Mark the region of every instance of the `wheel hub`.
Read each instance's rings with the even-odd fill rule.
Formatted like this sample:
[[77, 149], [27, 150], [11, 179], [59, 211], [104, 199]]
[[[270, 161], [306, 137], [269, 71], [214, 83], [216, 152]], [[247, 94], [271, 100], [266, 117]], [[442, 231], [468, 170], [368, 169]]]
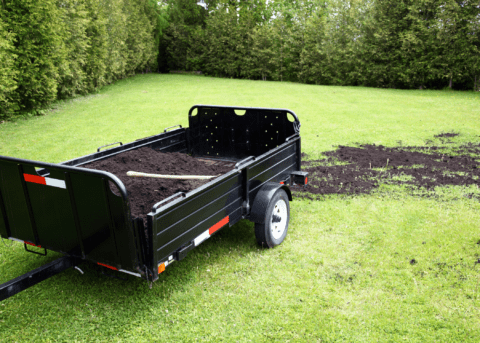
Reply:
[[272, 235], [274, 239], [279, 239], [284, 233], [286, 228], [288, 212], [287, 214], [287, 204], [282, 198], [275, 203], [271, 217], [271, 224], [270, 226]]

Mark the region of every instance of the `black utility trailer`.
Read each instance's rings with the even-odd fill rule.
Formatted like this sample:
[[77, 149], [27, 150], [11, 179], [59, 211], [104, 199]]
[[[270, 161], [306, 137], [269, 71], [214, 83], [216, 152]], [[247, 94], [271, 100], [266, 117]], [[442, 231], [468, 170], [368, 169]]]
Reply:
[[[45, 279], [86, 260], [110, 269], [130, 274], [154, 282], [171, 262], [182, 260], [189, 251], [226, 225], [232, 226], [244, 217], [255, 223], [255, 232], [258, 243], [266, 247], [272, 247], [281, 243], [287, 233], [289, 217], [289, 200], [293, 200], [288, 185], [306, 186], [307, 174], [301, 171], [301, 157], [300, 122], [294, 112], [284, 109], [231, 107], [196, 105], [189, 110], [189, 128], [178, 126], [165, 129], [163, 133], [104, 150], [98, 149], [96, 153], [58, 164], [52, 164], [22, 159], [0, 156], [0, 236], [21, 242], [27, 251], [32, 246], [59, 252], [65, 256], [6, 283], [0, 286], [0, 301]], [[232, 161], [236, 164], [232, 170], [187, 193], [180, 192], [154, 205], [146, 218], [132, 218], [127, 189], [115, 175], [102, 171], [82, 168], [82, 165], [141, 147], [149, 147], [164, 152], [181, 152], [205, 159]]]

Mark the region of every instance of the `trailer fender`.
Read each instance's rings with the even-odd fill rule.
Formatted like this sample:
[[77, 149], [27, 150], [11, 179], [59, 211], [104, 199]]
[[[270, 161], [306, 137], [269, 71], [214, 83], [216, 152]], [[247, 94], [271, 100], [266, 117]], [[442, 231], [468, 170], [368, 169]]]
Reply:
[[250, 215], [248, 219], [253, 222], [263, 224], [265, 221], [265, 213], [268, 205], [271, 199], [277, 190], [281, 188], [287, 193], [289, 201], [292, 201], [292, 197], [291, 192], [288, 186], [281, 184], [273, 182], [267, 182], [261, 187], [256, 196], [253, 202]]

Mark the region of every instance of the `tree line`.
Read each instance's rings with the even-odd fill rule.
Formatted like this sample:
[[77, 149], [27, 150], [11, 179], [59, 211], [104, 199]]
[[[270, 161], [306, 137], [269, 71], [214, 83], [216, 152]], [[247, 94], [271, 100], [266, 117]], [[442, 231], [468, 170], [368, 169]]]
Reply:
[[25, 112], [31, 112], [43, 108], [55, 100], [88, 93], [114, 81], [142, 71], [156, 70], [159, 43], [162, 27], [166, 25], [165, 17], [155, 0], [0, 0], [0, 117]]
[[225, 77], [271, 80], [283, 80], [314, 84], [333, 85], [357, 85], [379, 87], [419, 89], [429, 88], [436, 89], [447, 88], [480, 90], [480, 0], [284, 0], [276, 1], [250, 0], [202, 0], [200, 5], [188, 0], [166, 0], [169, 6], [170, 22], [161, 39], [159, 65], [162, 71], [177, 70], [199, 70], [209, 75]]
[[327, 85], [345, 85], [415, 89], [452, 89], [480, 90], [480, 0], [160, 0], [0, 0], [0, 117], [44, 108], [53, 101], [91, 92], [102, 86], [139, 72], [200, 71], [207, 75], [235, 78], [287, 81]]

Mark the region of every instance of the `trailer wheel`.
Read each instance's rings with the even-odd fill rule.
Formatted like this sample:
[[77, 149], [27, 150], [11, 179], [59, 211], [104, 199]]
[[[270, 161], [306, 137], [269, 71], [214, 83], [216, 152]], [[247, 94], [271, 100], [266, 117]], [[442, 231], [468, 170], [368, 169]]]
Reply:
[[255, 234], [257, 241], [257, 243], [263, 247], [272, 248], [282, 243], [285, 238], [287, 233], [290, 214], [289, 201], [287, 194], [283, 189], [278, 189], [269, 202], [266, 210], [264, 223], [255, 223]]

